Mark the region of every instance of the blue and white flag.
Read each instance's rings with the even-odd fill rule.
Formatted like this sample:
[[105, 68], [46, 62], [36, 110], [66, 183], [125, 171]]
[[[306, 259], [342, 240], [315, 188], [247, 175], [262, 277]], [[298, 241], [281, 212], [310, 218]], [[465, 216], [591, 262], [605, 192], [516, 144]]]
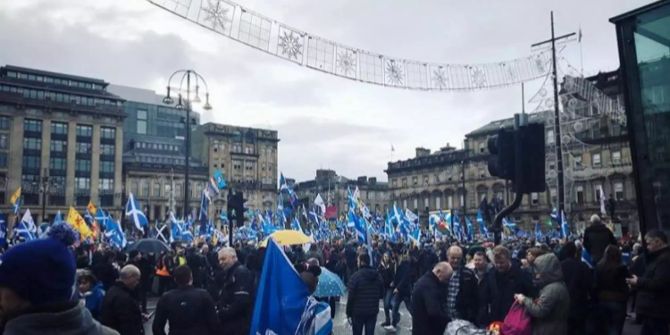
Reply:
[[541, 228], [541, 224], [538, 222], [536, 222], [535, 225], [535, 237], [536, 241], [540, 241], [543, 240], [544, 236], [544, 235]]
[[593, 269], [594, 267], [593, 261], [591, 256], [587, 249], [586, 248], [582, 248], [581, 259], [581, 261], [585, 263], [589, 268]]
[[4, 214], [0, 213], [0, 246], [4, 249], [6, 249], [8, 243], [7, 240], [7, 226], [6, 217]]
[[420, 246], [421, 235], [421, 231], [419, 227], [419, 225], [415, 225], [414, 229], [410, 232], [409, 236], [409, 240], [415, 244], [416, 246]]
[[470, 243], [473, 239], [474, 234], [474, 230], [473, 225], [470, 219], [466, 216], [465, 215], [465, 219], [467, 231], [467, 238]]
[[297, 217], [294, 217], [294, 218], [291, 223], [291, 229], [298, 231], [302, 233], [303, 233], [303, 230], [301, 226]]
[[353, 209], [350, 208], [348, 213], [350, 222], [354, 222], [354, 227], [356, 231], [357, 236], [357, 240], [362, 243], [367, 244], [367, 237], [368, 233], [363, 220], [356, 215]]
[[561, 214], [561, 237], [564, 238], [568, 238], [570, 235], [569, 227], [567, 219], [564, 212], [562, 213]]
[[115, 247], [119, 249], [124, 249], [127, 244], [127, 240], [124, 232], [123, 232], [121, 224], [118, 220], [113, 220], [110, 216], [109, 221], [111, 224], [111, 230], [105, 232], [106, 237], [108, 238], [111, 244]]
[[227, 187], [227, 183], [224, 176], [222, 171], [220, 169], [216, 169], [218, 170], [215, 170], [213, 175], [214, 181], [219, 190], [225, 189]]
[[139, 204], [135, 199], [131, 191], [126, 205], [125, 212], [126, 216], [130, 216], [131, 219], [137, 229], [144, 233], [147, 226], [148, 228], [148, 220], [144, 213], [143, 213]]
[[198, 220], [199, 221], [201, 225], [206, 225], [208, 221], [209, 221], [208, 216], [209, 199], [206, 191], [203, 191], [202, 195], [201, 196], [201, 200], [199, 213]]
[[28, 241], [36, 239], [37, 228], [35, 225], [29, 209], [26, 209], [22, 218], [18, 226], [14, 228], [14, 236], [24, 241]]
[[294, 334], [303, 320], [303, 314], [306, 310], [309, 294], [308, 289], [280, 247], [275, 243], [273, 239], [269, 239], [257, 290], [250, 330], [249, 334]]
[[53, 221], [52, 224], [52, 225], [61, 224], [59, 223], [64, 223], [64, 221], [60, 209], [55, 216]]
[[289, 191], [289, 187], [284, 176], [283, 177], [283, 173], [280, 173], [279, 187], [279, 191]]
[[481, 210], [478, 210], [476, 220], [479, 226], [480, 230], [480, 234], [484, 236], [484, 237], [488, 237], [488, 230], [485, 222], [482, 215]]

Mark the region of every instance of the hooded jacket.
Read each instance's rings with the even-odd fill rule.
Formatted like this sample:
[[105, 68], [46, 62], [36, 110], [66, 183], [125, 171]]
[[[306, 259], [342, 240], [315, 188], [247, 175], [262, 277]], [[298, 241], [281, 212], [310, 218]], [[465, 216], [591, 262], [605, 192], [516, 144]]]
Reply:
[[532, 319], [532, 331], [533, 335], [567, 335], [567, 323], [569, 314], [570, 300], [569, 292], [563, 280], [563, 275], [560, 262], [554, 254], [545, 254], [537, 258], [534, 263], [537, 278], [532, 278], [536, 286], [540, 288], [539, 295], [536, 299], [527, 297], [523, 302], [524, 307]]
[[367, 266], [363, 266], [356, 272], [352, 276], [348, 284], [348, 298], [346, 308], [346, 313], [347, 317], [377, 315], [379, 311], [379, 301], [383, 295], [383, 282], [381, 277], [377, 270]]
[[37, 335], [50, 334], [75, 335], [118, 335], [117, 332], [107, 327], [103, 326], [92, 318], [90, 313], [85, 307], [83, 302], [77, 303], [67, 303], [56, 305], [35, 307], [11, 319], [6, 323], [3, 334], [6, 335], [29, 335], [33, 334]]

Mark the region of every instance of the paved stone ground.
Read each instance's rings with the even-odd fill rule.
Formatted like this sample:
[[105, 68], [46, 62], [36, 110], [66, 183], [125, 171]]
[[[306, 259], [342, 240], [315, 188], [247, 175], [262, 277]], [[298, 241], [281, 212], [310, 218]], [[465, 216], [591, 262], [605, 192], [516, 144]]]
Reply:
[[[380, 302], [380, 310], [377, 319], [377, 325], [375, 329], [375, 335], [389, 334], [406, 335], [411, 334], [411, 317], [408, 312], [403, 303], [400, 308], [401, 320], [398, 328], [395, 333], [388, 332], [379, 325], [384, 321], [385, 316], [384, 315], [383, 306]], [[345, 307], [346, 297], [342, 297], [336, 308], [336, 315], [334, 321], [334, 334], [351, 334], [351, 326], [349, 325], [345, 316]], [[623, 333], [625, 335], [635, 335], [640, 334], [640, 325], [634, 324], [630, 318], [626, 320]], [[148, 299], [148, 307], [149, 311], [154, 310], [158, 299], [159, 298], [153, 297]], [[153, 320], [152, 319], [145, 323], [145, 334], [152, 335], [151, 324]]]

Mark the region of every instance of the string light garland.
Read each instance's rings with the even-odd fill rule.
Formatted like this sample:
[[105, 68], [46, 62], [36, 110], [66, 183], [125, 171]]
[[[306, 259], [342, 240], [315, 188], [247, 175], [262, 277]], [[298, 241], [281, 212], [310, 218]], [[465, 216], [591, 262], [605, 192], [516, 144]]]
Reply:
[[426, 62], [397, 58], [347, 46], [315, 35], [304, 32], [255, 12], [229, 0], [146, 0], [151, 3], [173, 14], [223, 36], [296, 64], [344, 78], [377, 85], [423, 91], [444, 91], [477, 90], [509, 86], [547, 76], [551, 69], [550, 64], [551, 54], [546, 50], [538, 51], [526, 57], [501, 62], [478, 64], [453, 64]]

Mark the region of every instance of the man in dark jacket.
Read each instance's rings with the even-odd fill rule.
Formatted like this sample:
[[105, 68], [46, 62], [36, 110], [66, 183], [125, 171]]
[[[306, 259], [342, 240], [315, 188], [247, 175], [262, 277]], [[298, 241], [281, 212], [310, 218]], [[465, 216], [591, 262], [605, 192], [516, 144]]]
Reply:
[[668, 246], [668, 239], [666, 234], [657, 230], [651, 230], [645, 236], [645, 240], [648, 252], [646, 259], [647, 264], [643, 275], [639, 277], [635, 275], [625, 281], [637, 290], [636, 307], [636, 313], [641, 317], [643, 324], [641, 334], [645, 335], [650, 334], [669, 334], [670, 312], [670, 287], [668, 284], [670, 281], [670, 249]]
[[163, 295], [158, 301], [155, 316], [152, 327], [153, 335], [165, 335], [165, 328], [166, 322], [169, 322], [169, 335], [210, 334], [215, 334], [219, 331], [220, 325], [217, 318], [214, 302], [207, 291], [193, 287], [193, 278], [191, 270], [188, 266], [184, 265], [176, 268], [173, 273], [173, 277], [177, 285], [177, 289], [172, 290]]
[[478, 310], [477, 306], [478, 300], [478, 281], [473, 271], [462, 265], [463, 255], [462, 247], [456, 246], [451, 246], [447, 252], [447, 260], [453, 271], [453, 273], [447, 285], [448, 289], [447, 296], [447, 310], [450, 320], [461, 319], [475, 323]]
[[250, 271], [238, 261], [235, 249], [227, 247], [219, 250], [219, 261], [223, 271], [220, 277], [221, 288], [219, 296], [218, 309], [218, 316], [223, 328], [223, 334], [240, 335], [249, 334], [250, 319], [252, 311], [252, 300], [254, 279]]
[[447, 262], [438, 262], [433, 269], [422, 276], [415, 285], [412, 295], [413, 314], [412, 319], [412, 334], [420, 335], [443, 334], [447, 325], [449, 318], [445, 303], [447, 296], [447, 288], [446, 284], [452, 275], [453, 271]]
[[611, 230], [602, 223], [600, 218], [596, 213], [590, 218], [591, 225], [585, 229], [584, 236], [584, 247], [589, 253], [594, 264], [596, 264], [600, 261], [607, 246], [611, 244], [616, 245], [617, 243]]
[[129, 264], [135, 265], [140, 271], [143, 275], [141, 276], [140, 285], [137, 286], [136, 290], [138, 295], [141, 302], [142, 312], [145, 313], [147, 312], [147, 293], [151, 290], [152, 268], [150, 264], [148, 259], [141, 253], [137, 250], [134, 250], [129, 253]]
[[140, 270], [134, 265], [127, 265], [121, 269], [119, 279], [107, 292], [103, 301], [101, 315], [101, 322], [105, 325], [116, 330], [122, 335], [139, 335], [144, 334], [143, 321], [143, 316], [140, 309], [140, 304], [135, 294], [135, 288], [140, 284], [141, 274]]
[[493, 258], [494, 268], [487, 272], [480, 286], [479, 302], [478, 307], [479, 311], [477, 319], [477, 324], [484, 327], [493, 321], [502, 321], [508, 312], [514, 300], [514, 294], [520, 293], [526, 296], [533, 296], [533, 287], [532, 280], [527, 272], [522, 271], [519, 267], [512, 264], [511, 253], [505, 246], [496, 246], [493, 250]]
[[348, 283], [348, 298], [346, 306], [346, 312], [347, 318], [351, 318], [351, 321], [354, 335], [361, 335], [365, 327], [365, 335], [373, 335], [376, 322], [377, 315], [379, 311], [379, 301], [383, 295], [383, 281], [376, 269], [370, 267], [370, 257], [366, 254], [360, 254], [358, 257], [358, 265], [359, 269], [352, 275]]
[[586, 321], [591, 309], [591, 300], [593, 280], [593, 274], [591, 270], [585, 263], [580, 260], [581, 254], [572, 240], [564, 245], [560, 252], [565, 258], [561, 263], [562, 271], [564, 275], [564, 280], [570, 294], [570, 307], [568, 321], [568, 334], [586, 334]]

